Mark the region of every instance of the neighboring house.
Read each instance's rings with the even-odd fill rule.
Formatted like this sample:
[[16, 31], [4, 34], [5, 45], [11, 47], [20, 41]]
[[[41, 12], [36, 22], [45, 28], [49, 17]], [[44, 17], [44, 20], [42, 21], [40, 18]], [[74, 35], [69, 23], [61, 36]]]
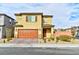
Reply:
[[[13, 36], [14, 34], [13, 35], [14, 29], [13, 25], [14, 23], [14, 19], [5, 14], [0, 14], [0, 40], [2, 38], [6, 38], [6, 35], [10, 35]], [[11, 33], [11, 31], [12, 31], [12, 32]]]
[[72, 36], [72, 33], [70, 29], [65, 29], [67, 30], [62, 29], [64, 30], [56, 30], [56, 32], [54, 34], [55, 38], [56, 37], [63, 35]]
[[16, 21], [17, 23], [15, 29], [15, 38], [19, 38], [28, 39], [37, 39], [35, 40], [39, 39], [43, 38], [42, 39], [45, 37], [48, 37], [53, 36], [53, 28], [54, 26], [52, 24], [52, 16], [50, 15], [43, 15], [43, 13], [18, 13], [14, 14], [16, 15]]
[[75, 31], [75, 38], [78, 39], [79, 39], [79, 26], [75, 26], [71, 28]]

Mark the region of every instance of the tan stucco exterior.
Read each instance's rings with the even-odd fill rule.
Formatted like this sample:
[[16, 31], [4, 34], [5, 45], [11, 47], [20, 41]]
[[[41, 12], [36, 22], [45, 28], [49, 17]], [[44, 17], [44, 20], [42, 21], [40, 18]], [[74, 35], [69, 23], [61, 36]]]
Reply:
[[43, 19], [44, 23], [42, 24], [50, 24], [51, 26], [52, 22], [52, 16], [43, 16]]
[[[37, 29], [38, 31], [38, 37], [39, 39], [43, 38], [43, 25], [48, 24], [48, 25], [52, 25], [52, 17], [51, 16], [47, 16], [45, 15], [44, 17], [42, 13], [27, 13], [29, 14], [25, 13], [27, 14], [16, 14], [16, 23], [17, 21], [16, 25], [22, 25], [24, 27], [15, 27], [15, 33], [14, 34], [16, 39], [17, 37], [18, 31], [16, 30], [21, 29]], [[26, 17], [29, 16], [37, 16], [37, 22], [27, 22], [26, 20], [27, 18]], [[51, 31], [51, 33], [46, 32], [47, 37], [51, 35], [52, 33], [53, 35], [53, 27], [50, 27]], [[44, 23], [44, 21], [45, 21], [45, 22]]]
[[[42, 25], [41, 27], [42, 21], [42, 16], [40, 15], [35, 15], [33, 16], [37, 16], [37, 22], [27, 22], [26, 19], [27, 16], [31, 16], [29, 15], [21, 15], [23, 16], [18, 16], [16, 17], [17, 21], [16, 19], [17, 23], [18, 21], [17, 25], [23, 25], [23, 27], [21, 28], [26, 29], [41, 29]], [[18, 18], [21, 17], [21, 19]]]

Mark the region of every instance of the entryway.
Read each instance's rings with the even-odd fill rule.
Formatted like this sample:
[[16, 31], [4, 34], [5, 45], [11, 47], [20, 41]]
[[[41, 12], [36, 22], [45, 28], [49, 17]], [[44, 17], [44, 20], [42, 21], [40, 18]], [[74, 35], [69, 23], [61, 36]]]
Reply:
[[44, 28], [43, 31], [43, 37], [49, 37], [51, 34], [51, 28]]

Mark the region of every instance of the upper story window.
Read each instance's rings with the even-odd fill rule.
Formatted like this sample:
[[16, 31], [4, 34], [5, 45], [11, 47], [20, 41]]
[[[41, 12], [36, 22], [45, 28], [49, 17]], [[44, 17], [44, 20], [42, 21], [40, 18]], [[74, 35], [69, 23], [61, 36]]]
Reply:
[[13, 21], [11, 20], [10, 18], [9, 22]]
[[10, 18], [9, 23], [12, 24], [12, 20]]
[[36, 22], [37, 20], [36, 16], [27, 16], [26, 19], [26, 21], [31, 22]]

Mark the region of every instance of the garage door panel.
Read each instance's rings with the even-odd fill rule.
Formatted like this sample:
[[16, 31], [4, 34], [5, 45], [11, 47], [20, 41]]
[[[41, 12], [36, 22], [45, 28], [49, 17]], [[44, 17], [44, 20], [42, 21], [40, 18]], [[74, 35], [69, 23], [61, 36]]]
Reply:
[[33, 39], [38, 37], [38, 30], [27, 30], [19, 29], [18, 32], [18, 38], [29, 38]]

